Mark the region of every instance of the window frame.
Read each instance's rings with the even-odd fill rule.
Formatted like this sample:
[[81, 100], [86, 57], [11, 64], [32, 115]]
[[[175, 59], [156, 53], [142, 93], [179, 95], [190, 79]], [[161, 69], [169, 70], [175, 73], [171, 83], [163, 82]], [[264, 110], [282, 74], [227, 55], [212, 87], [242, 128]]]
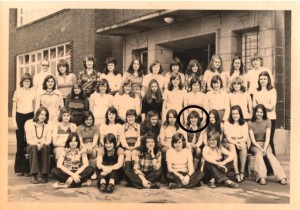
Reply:
[[[16, 89], [19, 88], [19, 84], [21, 77], [23, 73], [28, 73], [33, 77], [36, 73], [40, 72], [41, 68], [40, 64], [43, 59], [49, 60], [50, 66], [49, 66], [51, 73], [52, 73], [56, 76], [58, 75], [57, 68], [56, 66], [59, 61], [59, 60], [64, 59], [68, 61], [70, 68], [70, 72], [72, 72], [72, 42], [67, 42], [52, 46], [21, 54], [17, 55], [16, 58]], [[59, 57], [58, 56], [58, 48], [63, 46], [64, 52], [63, 51], [63, 56]], [[53, 58], [49, 58], [51, 49], [55, 49], [56, 53], [55, 57]], [[45, 58], [44, 53], [44, 52], [48, 52], [48, 58]], [[28, 56], [28, 62], [25, 61], [25, 57], [27, 58]], [[33, 55], [35, 57], [34, 62], [32, 59]]]

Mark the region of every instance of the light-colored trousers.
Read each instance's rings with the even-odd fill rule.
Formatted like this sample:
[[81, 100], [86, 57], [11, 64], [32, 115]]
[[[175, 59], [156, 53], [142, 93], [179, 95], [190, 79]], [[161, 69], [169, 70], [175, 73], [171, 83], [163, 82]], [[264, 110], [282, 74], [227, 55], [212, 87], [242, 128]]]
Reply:
[[[250, 149], [251, 151], [255, 156], [255, 162], [254, 169], [256, 180], [257, 181], [261, 178], [266, 178], [267, 176], [267, 170], [264, 162], [263, 155], [262, 151], [260, 150], [256, 147], [252, 145]], [[286, 175], [283, 169], [278, 160], [273, 154], [270, 146], [268, 146], [266, 152], [267, 159], [268, 159], [273, 170], [275, 179], [276, 181], [280, 181], [282, 179], [286, 178]], [[264, 143], [266, 142], [257, 142], [262, 148], [264, 147]]]

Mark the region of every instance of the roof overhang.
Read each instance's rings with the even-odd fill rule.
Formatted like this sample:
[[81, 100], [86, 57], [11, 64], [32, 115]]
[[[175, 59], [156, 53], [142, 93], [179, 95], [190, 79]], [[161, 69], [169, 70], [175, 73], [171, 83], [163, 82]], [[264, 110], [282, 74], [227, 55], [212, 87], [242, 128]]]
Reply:
[[[212, 13], [212, 11], [202, 10], [161, 10], [154, 13], [122, 22], [116, 23], [112, 25], [97, 29], [96, 29], [95, 33], [98, 34], [114, 36], [127, 36], [133, 34], [142, 32], [155, 29], [169, 25], [182, 22], [191, 20]], [[165, 17], [171, 17], [175, 20], [171, 23], [166, 23], [164, 20]]]

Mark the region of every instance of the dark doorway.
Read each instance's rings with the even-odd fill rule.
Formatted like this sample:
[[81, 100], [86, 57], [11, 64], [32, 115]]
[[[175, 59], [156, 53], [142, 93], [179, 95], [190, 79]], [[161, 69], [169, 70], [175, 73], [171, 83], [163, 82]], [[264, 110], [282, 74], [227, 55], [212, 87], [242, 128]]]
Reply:
[[215, 43], [216, 37], [215, 33], [212, 34], [208, 34], [200, 36], [188, 38], [189, 39], [183, 39], [165, 43], [158, 44], [164, 47], [168, 48], [173, 51], [173, 57], [178, 57], [181, 61], [183, 64], [183, 69], [185, 73], [189, 61], [192, 59], [197, 59], [205, 71], [212, 55], [215, 54], [215, 47], [216, 49]]

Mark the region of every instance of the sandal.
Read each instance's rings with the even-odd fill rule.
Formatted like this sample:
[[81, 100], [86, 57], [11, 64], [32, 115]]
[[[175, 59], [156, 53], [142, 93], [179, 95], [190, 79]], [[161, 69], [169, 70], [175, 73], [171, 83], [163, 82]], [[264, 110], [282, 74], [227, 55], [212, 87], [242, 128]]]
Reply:
[[236, 175], [235, 173], [235, 178], [238, 183], [240, 183], [242, 181], [239, 173], [237, 173]]
[[240, 177], [241, 181], [244, 181], [245, 179], [245, 173], [244, 172], [240, 172]]

